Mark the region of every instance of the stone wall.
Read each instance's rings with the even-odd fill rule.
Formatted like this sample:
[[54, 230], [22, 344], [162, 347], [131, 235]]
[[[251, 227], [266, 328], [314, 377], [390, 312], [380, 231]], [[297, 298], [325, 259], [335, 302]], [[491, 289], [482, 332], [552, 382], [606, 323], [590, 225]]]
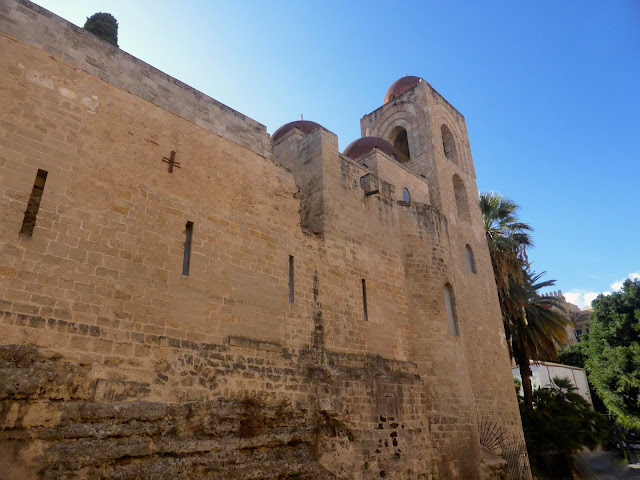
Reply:
[[379, 177], [387, 180], [393, 182], [394, 188], [394, 194], [393, 198], [398, 201], [404, 201], [403, 193], [403, 189], [406, 188], [409, 194], [409, 201], [418, 203], [429, 204], [429, 194], [428, 187], [425, 180], [382, 152], [375, 150], [357, 159], [357, 163], [363, 166]]
[[[295, 129], [271, 146], [262, 126], [26, 1], [7, 0], [0, 5], [0, 228], [0, 467], [16, 478], [480, 478], [482, 458], [476, 423], [479, 415], [495, 417], [510, 435], [522, 437], [488, 256], [475, 205], [463, 223], [443, 194], [453, 187], [420, 185], [419, 172], [398, 166], [405, 180], [424, 190], [424, 202], [399, 202], [387, 169], [378, 176], [338, 152], [337, 136], [322, 127], [306, 135]], [[443, 299], [444, 283], [454, 285], [460, 335], [449, 334]], [[462, 174], [473, 199], [472, 169], [433, 169], [430, 179]], [[34, 182], [44, 183], [32, 232], [24, 231], [25, 211], [34, 212]], [[475, 251], [478, 275], [465, 272], [464, 244]], [[364, 176], [379, 186], [377, 194], [365, 195]], [[172, 151], [179, 165], [168, 171]], [[190, 262], [185, 259], [191, 232]], [[35, 180], [45, 170], [46, 181]]]
[[70, 65], [92, 74], [110, 84], [126, 91], [210, 131], [264, 156], [269, 156], [271, 152], [266, 127], [144, 62], [113, 46], [28, 0], [20, 1], [11, 0], [0, 3], [0, 22], [4, 31], [37, 47]]
[[[401, 164], [427, 181], [429, 194], [429, 205], [445, 220], [440, 228], [430, 227], [431, 237], [436, 236], [439, 247], [433, 246], [432, 256], [422, 251], [429, 234], [415, 229], [415, 220], [409, 222], [407, 234], [413, 245], [407, 248], [407, 255], [410, 260], [423, 257], [415, 268], [421, 269], [422, 277], [415, 278], [411, 285], [415, 292], [411, 298], [417, 302], [415, 315], [425, 311], [443, 317], [442, 285], [447, 282], [452, 288], [460, 332], [459, 342], [453, 345], [446, 334], [428, 348], [445, 348], [441, 353], [444, 359], [453, 351], [455, 359], [464, 358], [458, 369], [448, 369], [468, 378], [475, 405], [477, 414], [502, 419], [510, 434], [521, 441], [522, 437], [519, 415], [515, 399], [511, 393], [512, 379], [509, 369], [495, 367], [509, 362], [490, 260], [481, 214], [476, 200], [478, 196], [474, 170], [464, 117], [424, 80], [361, 119], [361, 131], [390, 140], [392, 132], [399, 127], [406, 129], [411, 158]], [[454, 158], [446, 158], [442, 136], [442, 125], [446, 125], [454, 138], [456, 154]], [[467, 248], [472, 252], [475, 272], [469, 270], [465, 252]], [[425, 329], [417, 326], [411, 330], [414, 336]], [[492, 372], [489, 382], [487, 372]]]

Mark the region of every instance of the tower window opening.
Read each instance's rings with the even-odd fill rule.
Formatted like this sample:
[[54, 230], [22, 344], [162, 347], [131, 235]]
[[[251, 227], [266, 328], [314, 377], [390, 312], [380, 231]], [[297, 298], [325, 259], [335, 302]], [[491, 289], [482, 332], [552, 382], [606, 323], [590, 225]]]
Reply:
[[411, 202], [411, 197], [409, 192], [407, 188], [403, 188], [402, 193], [402, 198], [403, 202], [407, 202], [407, 203]]
[[397, 159], [402, 162], [410, 160], [410, 153], [408, 139], [408, 135], [407, 130], [400, 126], [396, 126], [391, 132], [390, 141], [400, 154], [401, 158]]
[[467, 264], [468, 269], [470, 273], [476, 274], [476, 269], [474, 256], [472, 251], [470, 245], [467, 244], [465, 247], [465, 252]]
[[441, 134], [443, 146], [443, 150], [446, 158], [451, 161], [457, 163], [457, 154], [455, 141], [453, 135], [450, 130], [444, 123], [441, 127]]
[[362, 289], [363, 305], [363, 309], [364, 321], [368, 321], [367, 297], [366, 290], [366, 284], [365, 279], [362, 279]]
[[448, 282], [444, 287], [444, 298], [446, 315], [447, 319], [448, 333], [455, 336], [459, 336], [459, 331], [458, 324], [455, 307], [453, 291], [451, 286]]
[[189, 276], [190, 267], [190, 263], [192, 244], [193, 230], [194, 224], [190, 221], [186, 222], [185, 233], [184, 253], [183, 260], [183, 267], [182, 276]]
[[468, 222], [470, 215], [466, 189], [464, 183], [458, 174], [453, 175], [453, 186], [456, 205], [457, 213], [459, 218]]
[[294, 302], [294, 257], [290, 255], [289, 258], [289, 276], [288, 280], [289, 292], [289, 303], [293, 304]]
[[22, 226], [20, 231], [20, 235], [28, 237], [32, 236], [36, 221], [37, 216], [40, 206], [41, 201], [48, 172], [44, 170], [38, 169], [37, 173], [24, 216]]

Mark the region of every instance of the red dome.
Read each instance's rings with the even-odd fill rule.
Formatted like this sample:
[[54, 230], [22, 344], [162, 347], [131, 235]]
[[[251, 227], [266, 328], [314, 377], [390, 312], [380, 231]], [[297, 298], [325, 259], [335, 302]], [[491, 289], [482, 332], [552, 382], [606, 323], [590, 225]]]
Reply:
[[347, 146], [342, 154], [354, 160], [371, 151], [377, 148], [378, 149], [399, 161], [401, 157], [397, 149], [384, 139], [380, 137], [368, 136], [370, 137], [363, 137], [356, 140]]
[[322, 126], [317, 123], [311, 121], [303, 120], [298, 120], [286, 124], [282, 126], [273, 133], [270, 140], [275, 141], [282, 137], [287, 133], [295, 128], [300, 130], [306, 134], [311, 132]]
[[385, 96], [384, 101], [385, 104], [392, 100], [424, 80], [419, 77], [415, 76], [405, 76], [394, 82], [388, 90]]

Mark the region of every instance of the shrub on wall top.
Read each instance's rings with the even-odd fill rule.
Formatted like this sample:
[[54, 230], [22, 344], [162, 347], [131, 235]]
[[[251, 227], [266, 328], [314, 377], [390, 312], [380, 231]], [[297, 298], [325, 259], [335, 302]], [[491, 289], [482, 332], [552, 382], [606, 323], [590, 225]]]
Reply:
[[102, 39], [118, 47], [118, 23], [114, 16], [108, 13], [102, 13], [100, 12], [88, 17], [83, 28]]

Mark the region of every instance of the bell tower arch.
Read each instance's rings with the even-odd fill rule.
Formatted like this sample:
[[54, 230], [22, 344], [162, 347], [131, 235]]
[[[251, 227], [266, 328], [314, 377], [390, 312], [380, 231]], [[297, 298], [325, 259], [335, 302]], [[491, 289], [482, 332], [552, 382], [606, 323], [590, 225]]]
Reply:
[[404, 157], [398, 160], [406, 162], [410, 160], [411, 156], [408, 139], [407, 131], [403, 126], [397, 125], [391, 132], [390, 136], [389, 141]]
[[[459, 186], [461, 182], [467, 187], [475, 186], [475, 178], [464, 117], [426, 81], [417, 76], [405, 76], [393, 83], [384, 97], [384, 105], [361, 119], [361, 129], [363, 134], [368, 131], [369, 135], [378, 136], [388, 141], [401, 153], [403, 158], [399, 159], [403, 165], [424, 179], [428, 184], [431, 204], [439, 209], [450, 219], [458, 220], [456, 197], [458, 201], [462, 193]], [[461, 179], [455, 190], [451, 180], [455, 175]], [[475, 198], [470, 193], [464, 192], [467, 198]]]

